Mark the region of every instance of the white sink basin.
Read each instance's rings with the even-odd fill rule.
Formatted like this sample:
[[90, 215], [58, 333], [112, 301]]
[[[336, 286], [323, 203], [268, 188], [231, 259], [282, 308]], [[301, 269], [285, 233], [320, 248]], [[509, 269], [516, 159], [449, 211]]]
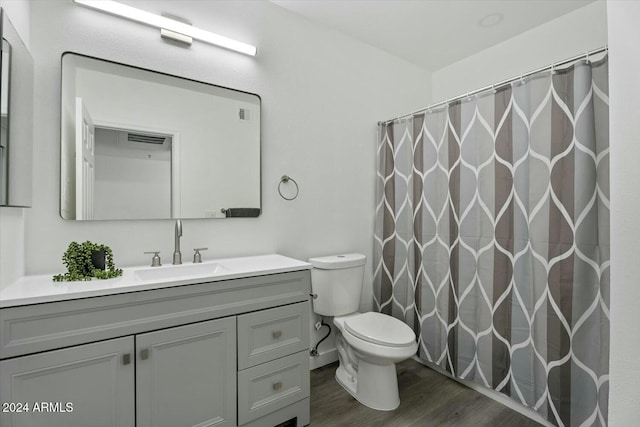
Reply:
[[134, 277], [139, 280], [144, 281], [159, 281], [190, 277], [194, 276], [209, 277], [230, 272], [231, 271], [220, 263], [207, 262], [209, 263], [185, 264], [176, 266], [171, 265], [141, 269], [134, 271]]

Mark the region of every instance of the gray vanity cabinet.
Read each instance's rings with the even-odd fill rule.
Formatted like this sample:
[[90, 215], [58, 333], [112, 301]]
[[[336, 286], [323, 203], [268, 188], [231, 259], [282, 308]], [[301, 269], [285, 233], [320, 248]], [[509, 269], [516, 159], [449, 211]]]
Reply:
[[[0, 403], [30, 404], [30, 413], [13, 413], [15, 406], [0, 412], [0, 426], [5, 427], [154, 427], [223, 426], [272, 427], [294, 418], [299, 427], [309, 423], [309, 351], [310, 273], [306, 270], [121, 294], [0, 309]], [[59, 405], [50, 412], [33, 413], [35, 402]]]
[[[26, 427], [116, 427], [236, 426], [236, 324], [234, 317], [177, 327], [128, 337], [1, 361], [2, 382], [0, 393], [3, 402], [30, 406], [16, 409], [7, 407], [0, 419], [1, 426]], [[21, 409], [23, 413], [10, 413]], [[59, 406], [50, 409], [51, 403]]]

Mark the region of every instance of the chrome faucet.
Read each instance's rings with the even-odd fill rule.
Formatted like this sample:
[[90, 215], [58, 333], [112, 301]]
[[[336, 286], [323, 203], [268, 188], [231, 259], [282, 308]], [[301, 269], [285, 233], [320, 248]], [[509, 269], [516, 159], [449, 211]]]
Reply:
[[182, 235], [182, 223], [180, 219], [177, 219], [175, 226], [175, 247], [173, 257], [173, 265], [177, 265], [182, 264], [182, 256], [180, 250], [180, 238]]

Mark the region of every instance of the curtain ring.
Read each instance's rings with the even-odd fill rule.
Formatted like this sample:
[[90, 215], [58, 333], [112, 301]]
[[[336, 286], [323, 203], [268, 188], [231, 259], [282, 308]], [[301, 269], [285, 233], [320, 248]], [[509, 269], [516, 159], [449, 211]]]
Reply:
[[[279, 184], [278, 185], [278, 192], [281, 197], [286, 200], [289, 201], [296, 199], [299, 193], [299, 187], [296, 181], [292, 178], [286, 175], [283, 175], [280, 180]], [[282, 193], [281, 189], [282, 183], [286, 183], [290, 181], [294, 183], [296, 189], [295, 193], [296, 194], [291, 197], [287, 197]]]

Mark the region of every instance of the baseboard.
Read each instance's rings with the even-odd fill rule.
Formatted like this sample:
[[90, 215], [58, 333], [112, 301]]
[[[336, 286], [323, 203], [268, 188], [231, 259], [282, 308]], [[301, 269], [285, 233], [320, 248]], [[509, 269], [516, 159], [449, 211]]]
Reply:
[[338, 353], [336, 348], [323, 351], [316, 357], [310, 356], [310, 370], [312, 370], [326, 365], [334, 362], [338, 360]]
[[459, 383], [474, 390], [483, 395], [521, 414], [546, 427], [554, 427], [554, 425], [530, 408], [519, 403], [513, 400], [501, 393], [474, 382], [461, 379], [453, 376], [439, 366], [422, 360], [413, 355], [413, 359], [427, 367], [454, 380]]

